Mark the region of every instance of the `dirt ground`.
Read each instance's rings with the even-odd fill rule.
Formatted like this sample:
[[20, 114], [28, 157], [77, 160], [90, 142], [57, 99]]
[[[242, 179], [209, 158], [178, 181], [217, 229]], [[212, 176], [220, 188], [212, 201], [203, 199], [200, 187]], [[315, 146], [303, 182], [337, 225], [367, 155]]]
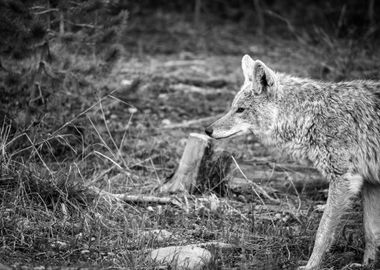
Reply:
[[[122, 204], [106, 200], [88, 191], [91, 186], [113, 193], [144, 194], [157, 195], [157, 188], [175, 171], [190, 132], [203, 133], [204, 127], [226, 111], [242, 81], [240, 61], [244, 53], [263, 61], [274, 70], [324, 80], [377, 79], [380, 56], [378, 49], [352, 40], [322, 40], [316, 44], [306, 44], [298, 40], [250, 37], [224, 52], [177, 50], [166, 52], [150, 50], [150, 43], [137, 53], [127, 51], [130, 40], [126, 40], [126, 54], [110, 69], [90, 57], [70, 55], [63, 46], [55, 45], [53, 51], [70, 63], [70, 69], [62, 62], [57, 62], [53, 68], [58, 78], [48, 78], [43, 89], [44, 102], [25, 109], [29, 99], [24, 88], [17, 88], [19, 92], [11, 91], [9, 76], [3, 73], [1, 85], [2, 105], [20, 128], [14, 133], [7, 134], [4, 125], [2, 129], [0, 229], [0, 261], [16, 269], [77, 269], [81, 268], [102, 269], [162, 269], [146, 259], [148, 252], [157, 247], [202, 243], [212, 241], [233, 244], [233, 249], [211, 248], [214, 259], [209, 269], [294, 269], [299, 263], [308, 259], [326, 195], [326, 187], [284, 191], [272, 188], [270, 179], [262, 179], [261, 186], [281, 202], [277, 205], [252, 191], [230, 192], [226, 197], [216, 197], [218, 208], [211, 210], [207, 205], [195, 204], [187, 211], [168, 204]], [[360, 211], [351, 211], [342, 222], [338, 239], [325, 260], [325, 269], [339, 269], [352, 262], [360, 262], [363, 252]], [[304, 161], [291, 160], [275, 149], [265, 149], [253, 135], [215, 142], [216, 147], [232, 152], [238, 164], [254, 163], [259, 160], [281, 163], [299, 164]], [[165, 229], [173, 234], [166, 240], [143, 236], [143, 232], [154, 229]], [[190, 201], [200, 198], [210, 198], [210, 194], [187, 195]], [[156, 48], [165, 47], [162, 39], [152, 39]], [[190, 121], [204, 118], [205, 120], [186, 125]], [[232, 170], [239, 174], [238, 166], [234, 165]], [[235, 41], [227, 40], [226, 44], [231, 45]]]

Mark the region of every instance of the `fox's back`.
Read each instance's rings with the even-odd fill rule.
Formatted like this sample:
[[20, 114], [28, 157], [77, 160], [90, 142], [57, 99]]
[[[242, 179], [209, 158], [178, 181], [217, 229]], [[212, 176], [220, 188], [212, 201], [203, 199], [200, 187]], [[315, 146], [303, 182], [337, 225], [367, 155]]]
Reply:
[[331, 168], [322, 168], [327, 174], [331, 169], [336, 173], [351, 171], [358, 173], [370, 181], [380, 182], [380, 82], [370, 81], [357, 81], [334, 83], [319, 82], [308, 79], [299, 79], [284, 75], [280, 79], [281, 85], [279, 90], [283, 96], [277, 101], [280, 108], [277, 132], [284, 147], [293, 154], [306, 156], [315, 162], [317, 166], [324, 166], [324, 164], [318, 164], [319, 160], [331, 159]]

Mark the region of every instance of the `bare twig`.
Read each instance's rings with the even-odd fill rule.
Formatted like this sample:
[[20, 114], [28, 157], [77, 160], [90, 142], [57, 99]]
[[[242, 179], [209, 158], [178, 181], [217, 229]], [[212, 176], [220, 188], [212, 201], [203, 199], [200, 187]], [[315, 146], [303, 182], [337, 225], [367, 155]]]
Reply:
[[41, 10], [43, 11], [34, 12], [34, 15], [43, 15], [49, 13], [55, 12], [59, 12], [59, 9], [55, 8], [49, 8], [51, 9]]
[[267, 9], [265, 12], [269, 15], [282, 21], [287, 25], [288, 31], [294, 35], [298, 42], [303, 43], [301, 44], [307, 45], [307, 43], [299, 34], [299, 33], [290, 21], [291, 20], [289, 20], [281, 15], [271, 10]]

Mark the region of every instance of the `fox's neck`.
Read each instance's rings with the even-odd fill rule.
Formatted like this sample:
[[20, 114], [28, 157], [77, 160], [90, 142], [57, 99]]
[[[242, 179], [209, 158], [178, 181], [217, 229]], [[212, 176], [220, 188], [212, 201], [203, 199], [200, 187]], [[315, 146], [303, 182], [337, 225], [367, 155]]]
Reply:
[[276, 109], [276, 113], [274, 123], [269, 133], [262, 137], [264, 144], [280, 146], [289, 142], [299, 141], [301, 143], [304, 134], [300, 134], [300, 131], [309, 130], [312, 123], [312, 116], [303, 108], [305, 100], [303, 100], [307, 95], [307, 91], [304, 91], [305, 88], [309, 88], [313, 91], [323, 93], [323, 90], [313, 86], [319, 84], [314, 80], [295, 77], [285, 74], [279, 73], [277, 74], [279, 81], [279, 92], [278, 99], [275, 105]]

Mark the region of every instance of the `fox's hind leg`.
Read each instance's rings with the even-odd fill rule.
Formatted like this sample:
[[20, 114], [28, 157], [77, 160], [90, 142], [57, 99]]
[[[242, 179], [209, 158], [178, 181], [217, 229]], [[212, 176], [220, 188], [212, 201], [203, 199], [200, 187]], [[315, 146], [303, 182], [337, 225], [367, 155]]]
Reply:
[[366, 264], [371, 264], [376, 262], [376, 254], [378, 252], [380, 245], [380, 185], [372, 184], [368, 183], [364, 183], [362, 191], [363, 209], [363, 221], [364, 225], [366, 246], [365, 249], [363, 263]]

